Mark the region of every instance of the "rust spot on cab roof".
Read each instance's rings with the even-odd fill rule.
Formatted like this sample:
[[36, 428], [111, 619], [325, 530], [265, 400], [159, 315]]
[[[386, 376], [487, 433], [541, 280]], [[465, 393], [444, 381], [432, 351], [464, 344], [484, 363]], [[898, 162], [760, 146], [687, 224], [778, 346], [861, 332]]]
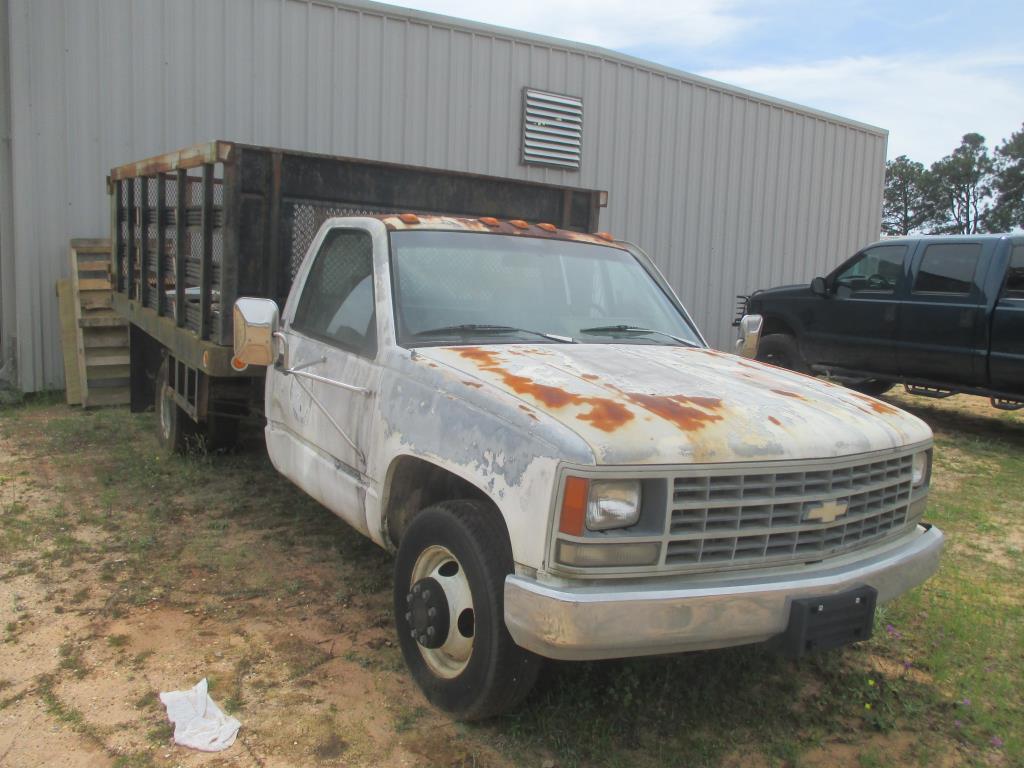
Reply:
[[476, 388], [480, 388], [484, 385], [480, 384], [482, 383], [465, 380], [463, 380], [462, 383], [470, 387]]
[[684, 431], [692, 431], [700, 429], [711, 423], [721, 421], [724, 417], [715, 411], [721, 409], [722, 399], [710, 397], [691, 397], [683, 395], [652, 395], [637, 393], [624, 393], [629, 400], [660, 417], [675, 424]]
[[596, 381], [600, 379], [598, 375], [590, 373], [582, 373], [580, 375], [582, 379], [589, 381]]
[[769, 416], [768, 421], [776, 425], [781, 426], [781, 423], [777, 418], [773, 416]]

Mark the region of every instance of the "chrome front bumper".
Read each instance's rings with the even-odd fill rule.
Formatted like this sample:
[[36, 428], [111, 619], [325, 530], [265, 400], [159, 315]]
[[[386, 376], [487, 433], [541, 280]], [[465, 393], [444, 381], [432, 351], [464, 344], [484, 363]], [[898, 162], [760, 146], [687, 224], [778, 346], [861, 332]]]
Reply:
[[504, 592], [506, 626], [517, 644], [540, 655], [554, 659], [575, 660], [617, 658], [717, 648], [765, 641], [787, 630], [791, 599], [830, 595], [865, 585], [876, 588], [880, 604], [922, 583], [937, 570], [945, 536], [937, 527], [919, 525], [910, 533], [877, 548], [855, 552], [813, 565], [721, 574], [705, 574], [641, 582], [589, 582], [583, 586], [551, 586], [514, 574], [506, 578]]

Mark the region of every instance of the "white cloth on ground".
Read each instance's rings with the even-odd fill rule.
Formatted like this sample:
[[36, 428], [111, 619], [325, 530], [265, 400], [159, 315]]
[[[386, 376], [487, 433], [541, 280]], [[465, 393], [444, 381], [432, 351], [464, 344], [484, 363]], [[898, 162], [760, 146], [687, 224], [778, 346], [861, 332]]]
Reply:
[[209, 696], [207, 680], [205, 677], [191, 689], [186, 691], [161, 692], [159, 696], [167, 711], [168, 718], [174, 725], [174, 741], [178, 744], [199, 750], [213, 752], [225, 750], [233, 744], [241, 723], [235, 718], [223, 713]]

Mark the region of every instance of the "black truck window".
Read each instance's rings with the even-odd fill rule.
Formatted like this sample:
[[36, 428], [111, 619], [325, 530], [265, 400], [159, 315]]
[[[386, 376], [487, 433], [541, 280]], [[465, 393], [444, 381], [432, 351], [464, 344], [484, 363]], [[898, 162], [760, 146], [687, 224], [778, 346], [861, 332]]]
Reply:
[[326, 342], [368, 357], [376, 355], [376, 330], [373, 283], [372, 252], [372, 241], [369, 233], [361, 230], [336, 229], [328, 233], [318, 253], [302, 291], [293, 325], [295, 329]]
[[1012, 250], [1004, 293], [1006, 298], [1024, 299], [1024, 245], [1017, 245]]
[[981, 252], [981, 245], [977, 243], [950, 243], [948, 244], [935, 244], [927, 246], [913, 288], [914, 293], [932, 293], [966, 295], [970, 293]]
[[903, 274], [906, 245], [883, 245], [867, 249], [852, 260], [834, 278], [835, 288], [843, 287], [856, 292], [864, 291], [890, 293], [896, 289]]

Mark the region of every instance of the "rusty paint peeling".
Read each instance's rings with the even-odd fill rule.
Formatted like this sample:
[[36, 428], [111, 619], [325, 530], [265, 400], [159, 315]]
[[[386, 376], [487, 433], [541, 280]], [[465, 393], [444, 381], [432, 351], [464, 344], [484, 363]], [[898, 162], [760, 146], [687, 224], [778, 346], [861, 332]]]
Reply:
[[768, 421], [778, 426], [781, 426], [781, 422], [777, 418], [773, 416], [769, 416]]
[[517, 407], [526, 413], [529, 417], [535, 421], [539, 421], [539, 419], [533, 411], [526, 405], [521, 404]]
[[591, 406], [591, 411], [577, 415], [578, 419], [591, 423], [594, 427], [607, 432], [612, 432], [633, 419], [635, 415], [622, 404], [607, 398], [590, 397], [582, 398], [581, 402]]
[[[585, 407], [589, 406], [590, 410], [577, 414], [576, 418], [589, 423], [596, 428], [606, 432], [613, 432], [635, 418], [635, 414], [621, 402], [611, 398], [583, 395], [570, 392], [558, 387], [542, 384], [523, 376], [509, 372], [502, 367], [497, 352], [476, 347], [463, 347], [456, 349], [459, 355], [476, 363], [481, 369], [498, 375], [507, 387], [518, 394], [529, 396], [547, 408], [561, 409], [571, 405]], [[683, 395], [657, 395], [629, 392], [611, 387], [630, 403], [676, 425], [684, 431], [698, 430], [713, 422], [723, 421], [721, 398]]]
[[690, 397], [682, 395], [651, 395], [627, 392], [623, 394], [631, 401], [667, 421], [673, 422], [681, 429], [685, 431], [699, 430], [709, 424], [723, 420], [723, 414], [714, 412], [722, 407], [722, 399], [709, 397]]
[[776, 394], [787, 397], [795, 399], [803, 400], [805, 399], [802, 395], [792, 392], [786, 390], [776, 389], [772, 389], [771, 391]]
[[480, 384], [482, 383], [465, 380], [463, 380], [462, 383], [467, 386], [474, 388], [480, 388], [484, 385]]
[[588, 422], [596, 428], [606, 432], [614, 431], [634, 418], [634, 414], [619, 402], [606, 397], [585, 396], [565, 391], [561, 388], [539, 383], [524, 376], [514, 374], [504, 369], [500, 365], [495, 352], [477, 347], [466, 347], [457, 349], [458, 354], [477, 363], [480, 369], [493, 373], [499, 376], [507, 387], [518, 394], [529, 396], [547, 408], [558, 409], [574, 406], [589, 407], [589, 411], [579, 413], [576, 418]]
[[367, 217], [379, 219], [389, 230], [402, 230], [414, 228], [418, 230], [465, 231], [572, 241], [627, 250], [625, 245], [594, 234], [559, 229], [552, 224], [552, 229], [538, 225], [534, 226], [523, 220], [513, 220], [505, 221], [489, 216], [475, 218], [420, 214], [416, 214], [419, 223], [411, 224], [403, 221], [401, 216], [390, 214], [378, 214]]
[[589, 381], [597, 381], [601, 379], [598, 375], [590, 373], [583, 373], [579, 375], [583, 379]]
[[888, 404], [857, 392], [851, 391], [851, 396], [867, 405], [873, 412], [880, 414], [891, 414], [898, 413], [898, 409]]

